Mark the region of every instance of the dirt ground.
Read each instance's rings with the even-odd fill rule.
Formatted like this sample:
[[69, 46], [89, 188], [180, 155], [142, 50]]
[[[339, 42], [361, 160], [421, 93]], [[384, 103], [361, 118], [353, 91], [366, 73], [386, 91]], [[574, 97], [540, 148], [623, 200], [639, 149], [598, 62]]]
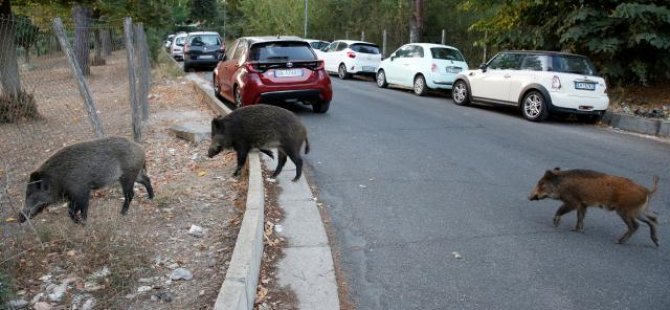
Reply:
[[659, 84], [646, 87], [640, 86], [623, 88], [623, 87], [616, 88], [609, 90], [610, 104], [610, 111], [615, 112], [636, 115], [649, 118], [658, 118], [670, 121], [670, 85], [659, 83]]
[[[95, 192], [91, 200], [88, 223], [84, 226], [74, 224], [69, 220], [64, 203], [54, 204], [27, 224], [18, 225], [10, 216], [2, 219], [4, 236], [0, 248], [5, 254], [0, 256], [0, 289], [12, 294], [5, 299], [26, 301], [34, 306], [38, 303], [46, 309], [139, 309], [211, 309], [225, 276], [239, 228], [246, 198], [246, 176], [231, 178], [234, 167], [234, 153], [221, 154], [213, 159], [206, 158], [207, 142], [195, 145], [177, 138], [168, 130], [172, 124], [182, 121], [202, 121], [208, 123], [214, 114], [199, 100], [187, 79], [163, 71], [155, 75], [153, 88], [150, 92], [150, 117], [143, 131], [143, 144], [146, 150], [148, 174], [151, 178], [156, 195], [155, 199], [149, 200], [143, 187], [135, 186], [135, 197], [126, 216], [119, 215], [123, 197], [119, 185]], [[106, 89], [97, 103], [108, 133], [129, 136], [129, 112], [116, 106], [127, 97], [127, 80], [123, 79], [123, 64], [108, 61], [108, 66], [93, 68], [92, 89]], [[178, 268], [185, 268], [193, 276], [184, 275], [182, 279], [170, 279], [171, 274]], [[202, 233], [189, 234], [193, 224], [202, 227]], [[20, 188], [10, 190], [12, 195], [21, 197]]]

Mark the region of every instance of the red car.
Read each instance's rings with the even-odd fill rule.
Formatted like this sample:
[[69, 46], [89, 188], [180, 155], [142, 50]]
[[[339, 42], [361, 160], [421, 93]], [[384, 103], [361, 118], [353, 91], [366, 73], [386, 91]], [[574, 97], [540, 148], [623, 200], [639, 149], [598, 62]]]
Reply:
[[297, 37], [243, 37], [236, 40], [221, 58], [213, 73], [213, 86], [216, 95], [234, 103], [238, 107], [260, 103], [265, 103], [299, 101], [305, 104], [312, 105], [313, 111], [317, 113], [324, 113], [328, 111], [332, 97], [332, 88], [330, 78], [324, 69], [323, 61], [318, 60], [309, 43]]

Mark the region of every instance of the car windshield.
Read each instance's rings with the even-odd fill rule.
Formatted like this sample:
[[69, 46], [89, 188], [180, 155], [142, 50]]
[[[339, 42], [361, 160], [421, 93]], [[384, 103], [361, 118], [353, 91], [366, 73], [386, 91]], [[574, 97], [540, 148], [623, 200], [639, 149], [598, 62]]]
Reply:
[[216, 45], [220, 45], [220, 40], [218, 36], [216, 35], [197, 35], [190, 38], [190, 42], [191, 46], [197, 46]]
[[587, 57], [576, 55], [553, 55], [551, 58], [551, 65], [549, 71], [569, 73], [584, 75], [599, 75], [595, 67]]
[[267, 42], [265, 43], [258, 43], [253, 45], [250, 52], [249, 58], [251, 61], [268, 62], [278, 62], [313, 61], [317, 59], [311, 50], [309, 44], [305, 42]]
[[186, 38], [187, 37], [177, 37], [175, 40], [175, 42], [177, 45], [182, 44], [183, 44]]
[[355, 51], [356, 52], [367, 54], [380, 54], [380, 52], [379, 47], [373, 44], [367, 44], [355, 43], [350, 46], [351, 50]]
[[458, 61], [465, 61], [464, 58], [461, 53], [457, 50], [448, 48], [434, 47], [435, 48], [430, 48], [430, 51], [432, 55], [433, 59], [453, 60]]

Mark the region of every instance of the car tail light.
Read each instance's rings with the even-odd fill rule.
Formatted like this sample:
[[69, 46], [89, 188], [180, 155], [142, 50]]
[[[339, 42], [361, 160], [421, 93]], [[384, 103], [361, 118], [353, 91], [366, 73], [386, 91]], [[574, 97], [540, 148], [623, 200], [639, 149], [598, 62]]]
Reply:
[[190, 50], [190, 46], [189, 44], [185, 44], [184, 47], [183, 51], [185, 52], [183, 53], [188, 53]]
[[220, 50], [219, 49], [220, 53], [225, 53], [225, 46], [226, 45], [222, 44], [221, 43]]
[[557, 90], [561, 88], [561, 84], [560, 80], [558, 76], [553, 76], [552, 81], [552, 89]]
[[314, 70], [323, 70], [325, 68], [324, 63], [324, 61], [323, 60], [319, 60], [315, 63], [317, 63], [316, 69]]
[[438, 67], [434, 62], [431, 66], [431, 71], [434, 72], [438, 72]]
[[351, 58], [355, 58], [356, 57], [356, 53], [351, 51], [348, 51], [347, 53], [347, 57]]
[[247, 63], [246, 62], [245, 67], [248, 72], [252, 72], [256, 73], [261, 72], [255, 63]]

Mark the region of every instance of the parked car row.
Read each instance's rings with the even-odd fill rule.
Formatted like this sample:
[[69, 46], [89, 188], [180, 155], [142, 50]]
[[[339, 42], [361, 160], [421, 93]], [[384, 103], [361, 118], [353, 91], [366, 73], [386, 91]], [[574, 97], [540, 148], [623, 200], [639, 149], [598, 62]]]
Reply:
[[186, 72], [193, 68], [200, 67], [206, 67], [210, 68], [215, 67], [219, 60], [220, 56], [225, 50], [225, 45], [218, 32], [208, 31], [199, 31], [195, 32], [181, 32], [176, 34], [170, 39], [166, 40], [166, 46], [171, 56], [177, 60], [183, 60], [183, 68]]
[[393, 87], [410, 89], [419, 97], [431, 90], [450, 90], [453, 101], [460, 106], [475, 103], [515, 106], [519, 108], [525, 118], [531, 121], [543, 121], [551, 114], [573, 114], [586, 121], [598, 121], [609, 106], [606, 83], [587, 57], [575, 54], [544, 51], [502, 51], [476, 69], [470, 70], [463, 54], [455, 47], [441, 44], [415, 43], [403, 45], [383, 60], [379, 46], [374, 43], [350, 40], [339, 40], [332, 42], [294, 37], [245, 37], [236, 39], [228, 51], [217, 33], [198, 32], [187, 34], [177, 34], [172, 41], [172, 53], [179, 53], [175, 48], [183, 37], [183, 57], [185, 71], [197, 65], [214, 66], [213, 81], [215, 93], [239, 106], [272, 101], [298, 101], [312, 106], [314, 112], [323, 113], [328, 111], [332, 97], [332, 89], [329, 74], [336, 74], [341, 80], [356, 75], [374, 76], [378, 88]]

